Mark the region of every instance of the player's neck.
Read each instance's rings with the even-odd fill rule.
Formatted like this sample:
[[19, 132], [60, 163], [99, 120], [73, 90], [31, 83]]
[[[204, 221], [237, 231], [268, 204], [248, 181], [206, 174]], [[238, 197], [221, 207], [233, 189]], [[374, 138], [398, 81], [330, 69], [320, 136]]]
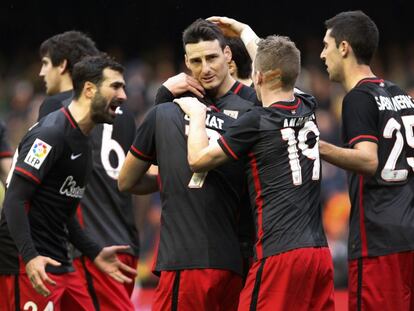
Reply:
[[365, 78], [374, 77], [375, 75], [372, 71], [369, 65], [362, 65], [354, 63], [349, 65], [344, 68], [344, 79], [342, 83], [346, 91], [347, 92], [348, 92], [356, 86], [359, 81]]
[[235, 79], [228, 74], [226, 78], [224, 79], [222, 84], [218, 87], [216, 94], [212, 94], [214, 98], [219, 98], [221, 97], [231, 90], [232, 87], [236, 81]]
[[268, 107], [274, 103], [277, 102], [286, 101], [290, 101], [294, 100], [294, 93], [293, 89], [288, 91], [285, 91], [280, 88], [276, 89], [278, 90], [273, 90], [271, 91], [264, 89], [261, 90], [261, 98], [263, 105], [263, 107]]
[[64, 92], [68, 91], [73, 90], [73, 85], [71, 77], [70, 78], [69, 74], [66, 74], [62, 76], [59, 86], [59, 92]]
[[77, 100], [72, 100], [72, 101], [68, 107], [69, 110], [73, 118], [84, 135], [89, 135], [92, 130], [95, 126], [95, 124], [92, 120], [90, 114], [90, 104], [87, 103], [81, 99]]

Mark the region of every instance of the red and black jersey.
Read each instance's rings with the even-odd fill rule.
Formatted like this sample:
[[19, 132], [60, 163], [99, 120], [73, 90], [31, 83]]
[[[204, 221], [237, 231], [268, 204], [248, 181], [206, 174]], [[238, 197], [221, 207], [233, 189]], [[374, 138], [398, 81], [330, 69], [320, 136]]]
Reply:
[[[189, 119], [176, 104], [170, 103], [154, 106], [147, 115], [137, 132], [135, 140], [130, 150], [132, 154], [138, 158], [158, 165], [160, 177], [160, 189], [162, 204], [160, 239], [155, 271], [207, 268], [214, 269], [226, 269], [241, 274], [242, 268], [241, 257], [237, 233], [237, 217], [244, 182], [243, 171], [237, 163], [231, 163], [205, 173], [192, 173], [187, 161], [187, 138]], [[217, 140], [234, 119], [214, 110], [208, 112], [206, 122], [207, 132], [210, 138]]]
[[314, 111], [316, 104], [311, 97], [296, 93], [294, 102], [277, 102], [266, 108], [262, 107], [255, 107], [235, 121], [219, 141], [220, 146], [229, 157], [236, 160], [248, 157], [248, 161], [245, 168], [248, 173], [248, 180], [251, 203], [254, 208], [256, 231], [256, 258], [260, 259], [297, 248], [328, 246], [323, 230], [321, 216], [320, 191], [320, 164], [318, 147], [319, 133], [316, 123]]
[[[139, 236], [135, 225], [133, 213], [132, 198], [130, 194], [119, 192], [117, 185], [117, 179], [125, 157], [134, 139], [136, 127], [133, 115], [126, 107], [121, 106], [113, 124], [97, 124], [90, 134], [93, 153], [93, 170], [78, 212], [78, 219], [86, 233], [91, 236], [103, 246], [118, 245], [128, 245], [132, 247], [125, 252], [139, 256]], [[39, 119], [53, 111], [69, 104], [73, 91], [67, 91], [46, 98], [39, 109]], [[76, 252], [75, 257], [79, 256], [80, 252]]]
[[118, 176], [126, 155], [134, 139], [136, 128], [134, 119], [131, 113], [126, 107], [123, 106], [117, 110], [119, 112], [113, 124], [98, 124], [93, 130], [90, 135], [93, 153], [93, 170], [83, 198], [80, 203], [81, 208], [78, 214], [78, 218], [86, 233], [91, 236], [103, 246], [118, 245], [130, 245], [131, 248], [125, 251], [135, 256], [139, 256], [139, 238], [135, 223], [133, 211], [132, 196], [128, 193], [123, 193], [118, 190], [117, 183]]
[[414, 249], [414, 181], [413, 177], [414, 161], [414, 103], [411, 97], [394, 83], [373, 77], [361, 80], [344, 98], [342, 111], [343, 125], [343, 139], [346, 146], [351, 148], [359, 142], [366, 141], [377, 143], [378, 147], [378, 168], [374, 176], [370, 177], [349, 173], [349, 188], [352, 207], [351, 212], [349, 246], [349, 259], [371, 256], [380, 256]]
[[[92, 159], [91, 148], [88, 137], [83, 134], [67, 108], [62, 108], [57, 111], [48, 115], [33, 126], [23, 138], [19, 146], [17, 159], [12, 168], [10, 186], [6, 193], [5, 201], [0, 224], [0, 273], [13, 273], [18, 272], [17, 249], [22, 250], [21, 256], [26, 262], [38, 254], [50, 257], [63, 264], [59, 267], [48, 266], [48, 272], [63, 273], [73, 270], [70, 257], [68, 252], [69, 236], [68, 224], [74, 216], [77, 206], [85, 191], [86, 182], [92, 169]], [[15, 245], [11, 237], [9, 228], [12, 224], [5, 211], [19, 208], [6, 197], [13, 192], [13, 180], [22, 178], [37, 186], [29, 202], [25, 202], [25, 208], [30, 228], [21, 228], [21, 230], [30, 230], [30, 240], [22, 241], [22, 245]]]

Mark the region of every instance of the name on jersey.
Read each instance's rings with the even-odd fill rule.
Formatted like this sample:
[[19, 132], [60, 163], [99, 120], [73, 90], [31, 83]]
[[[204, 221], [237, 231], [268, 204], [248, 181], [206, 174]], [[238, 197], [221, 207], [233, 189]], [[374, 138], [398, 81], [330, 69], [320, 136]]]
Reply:
[[[222, 130], [222, 125], [223, 127], [224, 120], [217, 117], [213, 115], [207, 114], [206, 119], [206, 126]], [[187, 115], [185, 115], [184, 118], [185, 120], [190, 121], [190, 117]]]
[[40, 139], [37, 138], [32, 145], [27, 154], [24, 161], [27, 164], [37, 169], [39, 169], [47, 157], [52, 148], [53, 147]]
[[85, 190], [85, 187], [83, 187], [77, 186], [77, 184], [73, 177], [74, 176], [68, 176], [62, 185], [60, 189], [60, 194], [75, 198], [82, 198], [84, 194]]
[[414, 104], [410, 95], [398, 95], [393, 97], [381, 96], [375, 96], [375, 99], [377, 103], [379, 111], [380, 110], [381, 111], [385, 110], [389, 110], [398, 111], [403, 109], [414, 108]]
[[301, 126], [306, 123], [306, 122], [315, 120], [316, 118], [314, 114], [311, 115], [306, 117], [292, 118], [285, 118], [283, 127], [297, 127]]

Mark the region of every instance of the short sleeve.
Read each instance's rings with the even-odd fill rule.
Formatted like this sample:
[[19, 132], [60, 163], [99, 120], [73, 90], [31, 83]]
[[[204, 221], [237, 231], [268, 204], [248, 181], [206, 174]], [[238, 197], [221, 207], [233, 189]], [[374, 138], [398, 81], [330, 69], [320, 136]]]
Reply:
[[130, 149], [131, 154], [140, 159], [144, 161], [151, 162], [155, 164], [156, 155], [155, 144], [156, 114], [157, 106], [149, 111], [143, 121], [141, 125], [137, 129], [134, 141]]
[[352, 146], [359, 142], [364, 141], [378, 142], [378, 137], [379, 137], [377, 124], [378, 116], [378, 109], [374, 98], [368, 93], [358, 90], [353, 90], [346, 95], [343, 101], [342, 115], [343, 127], [343, 137], [345, 145]]
[[36, 127], [28, 132], [22, 141], [19, 147], [17, 159], [13, 174], [17, 174], [37, 184], [41, 184], [43, 179], [51, 169], [62, 153], [65, 141], [63, 136], [59, 130], [47, 127]]
[[258, 132], [259, 126], [260, 116], [255, 110], [251, 110], [243, 115], [233, 123], [222, 137], [218, 141], [219, 145], [228, 156], [233, 159], [237, 160], [247, 154], [252, 148], [255, 144], [258, 139]]

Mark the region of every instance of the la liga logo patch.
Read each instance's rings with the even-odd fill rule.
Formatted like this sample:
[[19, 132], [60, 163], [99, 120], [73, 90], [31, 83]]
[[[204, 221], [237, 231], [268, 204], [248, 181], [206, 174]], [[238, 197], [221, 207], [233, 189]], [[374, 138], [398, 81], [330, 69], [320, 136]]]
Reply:
[[24, 161], [27, 164], [37, 169], [39, 169], [42, 164], [47, 157], [49, 153], [52, 148], [52, 146], [51, 146], [45, 142], [39, 139], [36, 139], [30, 149]]

